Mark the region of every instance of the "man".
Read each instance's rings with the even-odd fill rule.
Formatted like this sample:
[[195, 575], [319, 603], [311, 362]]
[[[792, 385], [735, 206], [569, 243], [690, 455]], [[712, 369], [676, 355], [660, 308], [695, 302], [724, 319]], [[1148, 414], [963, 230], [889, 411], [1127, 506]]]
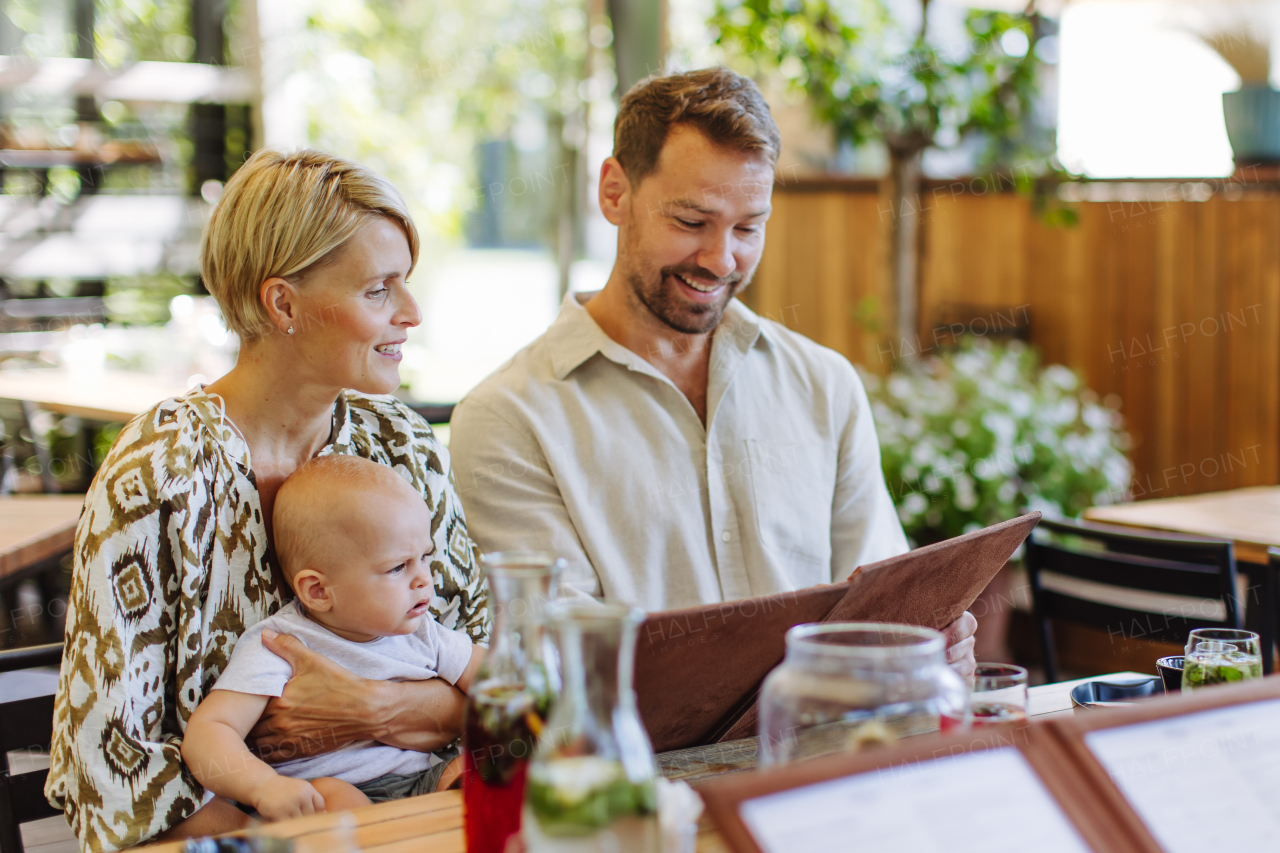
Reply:
[[[723, 68], [642, 81], [623, 97], [615, 125], [615, 151], [602, 165], [598, 197], [605, 217], [618, 227], [618, 257], [605, 288], [582, 299], [570, 293], [549, 330], [476, 388], [458, 406], [452, 421], [452, 461], [472, 534], [484, 551], [537, 547], [567, 558], [564, 586], [580, 594], [660, 610], [763, 595], [844, 580], [856, 566], [905, 552], [908, 547], [881, 471], [877, 438], [865, 392], [849, 361], [770, 320], [760, 318], [734, 298], [750, 281], [762, 253], [780, 140], [766, 104], [753, 82]], [[970, 671], [975, 620], [967, 613], [948, 628], [951, 661]]]

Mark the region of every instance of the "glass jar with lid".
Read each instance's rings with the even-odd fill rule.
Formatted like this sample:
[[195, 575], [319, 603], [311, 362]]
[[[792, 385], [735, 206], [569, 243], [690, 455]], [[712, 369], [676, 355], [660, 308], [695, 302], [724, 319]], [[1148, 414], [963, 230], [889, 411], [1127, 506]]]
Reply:
[[759, 702], [760, 763], [773, 765], [829, 753], [858, 750], [867, 746], [890, 743], [902, 737], [937, 730], [943, 715], [964, 718], [968, 693], [966, 682], [945, 662], [945, 638], [939, 631], [917, 626], [877, 623], [829, 623], [799, 625], [787, 631], [785, 660], [765, 678]]

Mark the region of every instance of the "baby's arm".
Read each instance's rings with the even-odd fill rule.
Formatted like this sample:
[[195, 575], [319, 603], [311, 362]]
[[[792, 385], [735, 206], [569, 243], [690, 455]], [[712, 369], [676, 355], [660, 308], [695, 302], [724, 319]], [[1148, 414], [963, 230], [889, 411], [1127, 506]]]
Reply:
[[463, 673], [458, 679], [455, 685], [458, 689], [464, 693], [468, 693], [472, 681], [476, 673], [483, 663], [487, 652], [486, 648], [478, 646], [473, 646], [469, 662]]
[[183, 760], [201, 784], [218, 795], [252, 806], [267, 819], [275, 820], [325, 811], [325, 800], [310, 782], [279, 775], [274, 769], [251, 753], [243, 740], [260, 717], [270, 697], [215, 689], [198, 706], [188, 722], [182, 746]]

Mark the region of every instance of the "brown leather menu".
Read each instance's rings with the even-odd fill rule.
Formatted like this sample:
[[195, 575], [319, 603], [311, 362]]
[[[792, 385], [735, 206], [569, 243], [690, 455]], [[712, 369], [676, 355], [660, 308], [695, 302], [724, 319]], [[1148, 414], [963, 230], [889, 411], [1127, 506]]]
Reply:
[[950, 853], [1013, 849], [1050, 853], [1161, 853], [1153, 846], [1145, 846], [1107, 800], [1093, 796], [1074, 763], [1067, 760], [1056, 731], [1046, 725], [1024, 724], [982, 728], [969, 733], [918, 737], [891, 749], [826, 757], [768, 770], [737, 774], [700, 785], [698, 790], [728, 847], [735, 853], [814, 853], [839, 850], [880, 851], [946, 850]]
[[846, 582], [744, 600], [650, 614], [639, 629], [634, 680], [640, 713], [656, 750], [660, 752], [751, 736], [756, 733], [756, 698], [762, 680], [785, 657], [785, 631], [798, 624], [829, 621], [880, 621], [944, 627], [969, 608], [1042, 517], [1036, 512], [856, 569]]
[[753, 709], [757, 687], [785, 653], [784, 633], [794, 625], [823, 621], [846, 593], [842, 585], [824, 585], [794, 592], [715, 605], [650, 614], [639, 628], [634, 681], [640, 714], [656, 751], [661, 752], [720, 741], [725, 725], [737, 722], [747, 710]]
[[1136, 703], [1134, 707], [1076, 713], [1069, 717], [909, 739], [889, 749], [834, 756], [720, 778], [699, 785], [699, 792], [733, 853], [808, 853], [852, 849], [863, 851], [1028, 849], [1043, 853], [1196, 853], [1212, 850], [1271, 851], [1280, 837], [1280, 814], [1273, 804], [1280, 764], [1280, 676]]
[[1280, 812], [1274, 804], [1280, 779], [1280, 675], [1262, 679], [1214, 687], [1138, 703], [1136, 707], [1074, 715], [1049, 721], [1087, 786], [1116, 804], [1121, 819], [1163, 853], [1274, 851], [1280, 847]]

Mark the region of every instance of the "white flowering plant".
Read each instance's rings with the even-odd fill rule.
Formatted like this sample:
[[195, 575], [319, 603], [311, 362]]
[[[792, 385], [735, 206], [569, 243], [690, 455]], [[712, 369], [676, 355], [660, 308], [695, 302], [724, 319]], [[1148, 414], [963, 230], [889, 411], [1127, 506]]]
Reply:
[[1042, 368], [1037, 351], [1017, 341], [1002, 344], [974, 338], [952, 352], [894, 372], [885, 378], [863, 373], [878, 432], [884, 473], [905, 531], [917, 546], [941, 540], [1037, 509], [1050, 517], [1074, 517], [1090, 506], [1109, 503], [1124, 497], [1133, 473], [1126, 455], [1129, 441], [1116, 406], [1103, 404], [1072, 370], [1059, 364]]

